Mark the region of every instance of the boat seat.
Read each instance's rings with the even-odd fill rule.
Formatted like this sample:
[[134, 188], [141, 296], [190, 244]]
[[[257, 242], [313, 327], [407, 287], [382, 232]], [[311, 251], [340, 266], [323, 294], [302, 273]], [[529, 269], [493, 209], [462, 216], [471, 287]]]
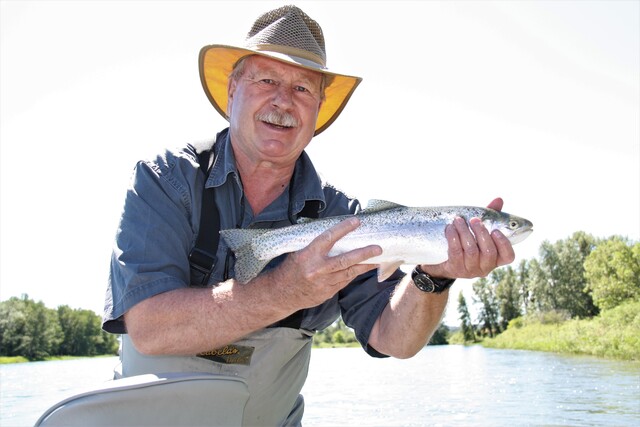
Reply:
[[35, 427], [66, 426], [242, 426], [243, 411], [249, 396], [248, 388], [243, 379], [221, 375], [197, 373], [171, 373], [169, 374], [146, 374], [110, 381], [103, 387], [74, 395], [57, 403], [47, 410], [36, 423]]

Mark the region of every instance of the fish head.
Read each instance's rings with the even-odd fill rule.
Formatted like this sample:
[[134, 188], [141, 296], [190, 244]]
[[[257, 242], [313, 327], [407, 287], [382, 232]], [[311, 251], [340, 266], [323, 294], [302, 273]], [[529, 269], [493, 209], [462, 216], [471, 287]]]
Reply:
[[533, 231], [533, 226], [532, 222], [524, 218], [523, 218], [503, 212], [487, 209], [485, 214], [482, 216], [482, 220], [487, 229], [491, 231], [495, 230], [499, 230], [512, 244], [516, 244], [526, 239]]

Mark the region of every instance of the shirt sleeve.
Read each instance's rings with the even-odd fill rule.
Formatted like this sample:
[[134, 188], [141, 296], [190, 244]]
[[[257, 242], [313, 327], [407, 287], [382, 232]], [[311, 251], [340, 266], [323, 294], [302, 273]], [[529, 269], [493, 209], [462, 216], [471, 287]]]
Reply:
[[165, 153], [153, 162], [139, 162], [135, 168], [131, 183], [126, 195], [124, 207], [117, 232], [112, 254], [103, 321], [103, 327], [107, 332], [126, 333], [122, 317], [125, 312], [143, 300], [160, 293], [189, 286], [189, 266], [188, 255], [195, 237], [195, 231], [191, 219], [196, 185], [189, 185], [189, 181], [203, 185], [203, 177], [197, 176], [197, 165], [183, 158]]
[[346, 325], [355, 331], [356, 338], [366, 352], [373, 357], [388, 357], [387, 355], [380, 353], [370, 346], [368, 342], [374, 324], [389, 302], [393, 292], [404, 275], [399, 269], [383, 282], [377, 282], [377, 271], [373, 270], [358, 277], [344, 289], [340, 293], [339, 302], [343, 319]]

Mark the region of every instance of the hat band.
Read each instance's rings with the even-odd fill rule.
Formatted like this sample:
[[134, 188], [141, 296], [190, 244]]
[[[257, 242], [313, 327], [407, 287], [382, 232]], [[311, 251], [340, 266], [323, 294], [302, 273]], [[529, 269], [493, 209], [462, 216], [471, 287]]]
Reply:
[[270, 52], [283, 54], [288, 56], [300, 58], [304, 60], [311, 61], [322, 69], [326, 69], [326, 63], [324, 59], [319, 56], [312, 53], [306, 50], [286, 46], [271, 44], [261, 44], [259, 45], [252, 46], [249, 48], [259, 52]]

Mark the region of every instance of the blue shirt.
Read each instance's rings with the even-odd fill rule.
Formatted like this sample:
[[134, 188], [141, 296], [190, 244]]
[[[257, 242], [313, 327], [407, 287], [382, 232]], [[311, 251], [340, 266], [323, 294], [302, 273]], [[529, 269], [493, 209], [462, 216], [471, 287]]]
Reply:
[[[307, 154], [303, 153], [297, 161], [290, 187], [256, 216], [245, 199], [227, 129], [219, 135], [216, 150], [215, 162], [205, 182], [205, 174], [200, 170], [197, 153], [204, 148], [192, 145], [176, 150], [168, 150], [151, 160], [138, 162], [125, 198], [125, 202], [113, 249], [102, 328], [111, 333], [126, 333], [123, 318], [124, 313], [139, 302], [157, 294], [190, 286], [190, 268], [188, 256], [195, 243], [200, 223], [201, 200], [204, 187], [213, 187], [219, 212], [221, 229], [236, 228], [278, 228], [289, 225], [308, 201], [316, 201], [320, 207], [319, 217], [325, 217], [358, 213], [361, 207], [357, 199], [349, 198], [342, 192], [322, 182]], [[320, 305], [303, 311], [301, 328], [313, 331], [321, 330], [330, 325], [341, 315], [348, 326], [354, 329], [356, 337], [368, 353], [374, 356], [384, 356], [368, 346], [368, 339], [374, 323], [387, 304], [391, 294], [402, 274], [399, 270], [385, 282], [379, 284], [374, 270], [357, 278], [331, 299]], [[222, 238], [217, 253], [217, 261], [208, 285], [213, 286], [233, 276], [234, 259]], [[283, 260], [281, 256], [265, 268], [272, 268]]]

